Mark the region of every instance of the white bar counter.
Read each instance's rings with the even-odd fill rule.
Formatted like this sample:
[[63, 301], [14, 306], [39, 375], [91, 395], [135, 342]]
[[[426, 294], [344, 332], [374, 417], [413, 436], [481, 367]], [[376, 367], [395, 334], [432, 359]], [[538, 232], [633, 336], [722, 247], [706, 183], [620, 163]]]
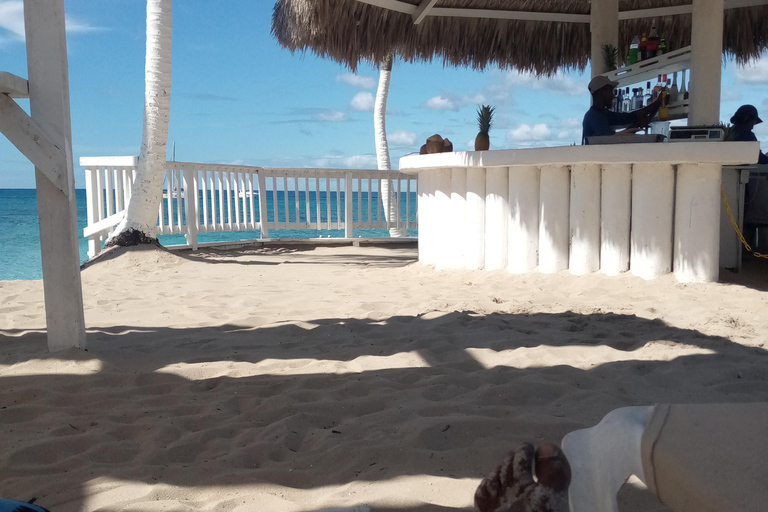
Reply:
[[756, 163], [760, 147], [758, 142], [683, 142], [673, 143], [602, 145], [410, 155], [400, 159], [400, 171], [419, 175], [419, 261], [443, 269], [457, 268], [494, 270], [505, 269], [512, 273], [569, 271], [576, 276], [598, 270], [611, 276], [627, 271], [648, 280], [673, 271], [680, 282], [709, 282], [718, 280], [719, 267], [721, 166]]

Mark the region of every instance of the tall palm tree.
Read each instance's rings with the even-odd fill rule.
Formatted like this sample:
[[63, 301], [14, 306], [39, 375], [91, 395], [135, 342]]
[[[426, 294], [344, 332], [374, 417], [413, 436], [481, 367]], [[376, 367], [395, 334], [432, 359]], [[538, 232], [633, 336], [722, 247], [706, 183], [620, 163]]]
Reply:
[[[380, 77], [377, 92], [374, 111], [375, 140], [378, 170], [391, 170], [391, 164], [389, 154], [385, 122], [387, 102], [393, 62], [393, 55], [389, 54], [381, 63]], [[383, 207], [386, 219], [393, 222], [397, 217], [397, 204], [394, 197], [394, 193], [390, 186], [390, 180], [382, 180], [381, 185]], [[390, 237], [408, 237], [407, 229], [394, 227], [389, 230]]]
[[155, 242], [159, 203], [162, 199], [162, 186], [165, 166], [170, 108], [172, 36], [172, 0], [147, 0], [147, 41], [146, 46], [144, 119], [142, 145], [131, 196], [125, 216], [107, 241], [106, 246], [120, 245], [125, 246]]

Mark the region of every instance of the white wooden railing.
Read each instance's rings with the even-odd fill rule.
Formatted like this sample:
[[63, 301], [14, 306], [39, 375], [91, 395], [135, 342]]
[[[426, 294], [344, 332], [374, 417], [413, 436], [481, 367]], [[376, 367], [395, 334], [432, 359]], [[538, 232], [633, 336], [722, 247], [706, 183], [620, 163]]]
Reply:
[[[416, 229], [416, 178], [396, 171], [273, 168], [181, 162], [167, 162], [163, 190], [163, 198], [159, 205], [157, 235], [180, 234], [186, 235], [186, 244], [194, 249], [198, 248], [198, 233], [260, 231], [260, 239], [267, 239], [271, 230], [344, 230], [344, 238], [354, 238], [354, 229]], [[87, 224], [83, 234], [89, 241], [89, 258], [98, 254], [110, 232], [124, 216], [131, 194], [131, 186], [136, 176], [137, 157], [84, 157], [79, 160], [86, 172]], [[393, 193], [382, 201], [381, 184], [388, 179]], [[386, 218], [390, 200], [396, 203], [395, 218]]]

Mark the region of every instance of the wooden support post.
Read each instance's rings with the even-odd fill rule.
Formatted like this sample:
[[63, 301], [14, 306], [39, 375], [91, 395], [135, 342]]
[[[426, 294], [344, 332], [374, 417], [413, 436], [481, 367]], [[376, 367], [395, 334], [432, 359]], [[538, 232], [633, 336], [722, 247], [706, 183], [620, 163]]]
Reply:
[[690, 112], [688, 122], [688, 126], [717, 124], [720, 119], [720, 107], [722, 60], [722, 47], [724, 16], [724, 0], [693, 0], [693, 6], [691, 40], [691, 72], [689, 85], [690, 101]]
[[592, 78], [609, 70], [603, 58], [602, 45], [609, 44], [618, 48], [618, 34], [619, 20], [618, 15], [619, 11], [618, 0], [592, 0], [590, 10], [591, 54], [590, 61]]
[[63, 0], [24, 0], [24, 6], [31, 118], [51, 139], [58, 148], [63, 148], [65, 168], [61, 170], [65, 177], [66, 193], [61, 190], [39, 169], [35, 171], [40, 232], [48, 344], [51, 351], [74, 347], [85, 348], [86, 342], [81, 281], [80, 277], [76, 206], [71, 148], [71, 130], [64, 8]]

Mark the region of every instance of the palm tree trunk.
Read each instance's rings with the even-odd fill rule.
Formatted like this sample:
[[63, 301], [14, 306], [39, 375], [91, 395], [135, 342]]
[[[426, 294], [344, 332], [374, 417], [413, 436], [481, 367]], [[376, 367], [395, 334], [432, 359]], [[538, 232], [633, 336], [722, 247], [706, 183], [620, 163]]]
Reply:
[[[393, 61], [393, 55], [390, 54], [381, 64], [380, 77], [377, 92], [374, 113], [375, 138], [378, 170], [391, 170], [391, 164], [389, 154], [385, 122], [387, 101]], [[381, 185], [383, 208], [387, 221], [394, 221], [397, 217], [397, 206], [390, 180], [382, 180]], [[390, 237], [408, 237], [407, 231], [403, 228], [389, 228]]]
[[162, 199], [162, 188], [165, 164], [170, 109], [172, 36], [172, 0], [147, 0], [147, 32], [145, 78], [145, 101], [142, 145], [131, 196], [125, 216], [108, 240], [106, 246], [119, 245], [123, 246], [156, 242], [156, 229], [159, 204]]

